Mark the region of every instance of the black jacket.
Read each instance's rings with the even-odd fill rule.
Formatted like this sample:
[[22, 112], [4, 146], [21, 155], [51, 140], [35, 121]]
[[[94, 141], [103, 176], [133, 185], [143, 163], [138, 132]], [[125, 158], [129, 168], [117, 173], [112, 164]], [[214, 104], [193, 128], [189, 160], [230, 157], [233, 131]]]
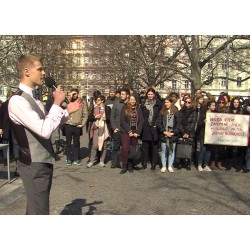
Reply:
[[142, 137], [142, 141], [158, 141], [159, 138], [157, 129], [156, 125], [157, 119], [162, 108], [162, 102], [156, 99], [156, 102], [153, 108], [153, 115], [152, 122], [152, 126], [150, 126], [148, 120], [149, 116], [149, 112], [146, 108], [144, 103], [141, 107], [143, 115], [144, 121], [143, 129], [141, 139]]

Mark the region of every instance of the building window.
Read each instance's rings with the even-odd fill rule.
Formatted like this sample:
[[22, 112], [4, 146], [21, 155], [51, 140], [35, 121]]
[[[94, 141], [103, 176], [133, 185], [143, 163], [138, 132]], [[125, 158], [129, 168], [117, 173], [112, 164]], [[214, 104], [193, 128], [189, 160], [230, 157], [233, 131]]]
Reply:
[[85, 65], [88, 65], [89, 63], [89, 57], [86, 57], [85, 55], [84, 60]]
[[207, 65], [208, 65], [208, 69], [211, 70], [213, 65], [212, 60], [210, 60]]
[[172, 89], [176, 89], [177, 88], [176, 81], [177, 80], [173, 80], [172, 83]]
[[227, 68], [227, 62], [225, 61], [223, 62], [222, 62], [221, 66], [222, 64], [222, 70], [226, 70]]
[[76, 79], [79, 80], [80, 78], [80, 72], [76, 72]]
[[242, 78], [241, 77], [237, 77], [237, 87], [241, 87], [241, 82]]
[[81, 61], [80, 59], [80, 55], [77, 55], [76, 60], [78, 62], [75, 62], [79, 65]]
[[89, 45], [88, 41], [84, 41], [84, 46], [86, 49], [89, 48]]
[[185, 79], [184, 84], [185, 89], [188, 89], [189, 87], [189, 83], [187, 79], [186, 81]]
[[76, 44], [78, 50], [79, 49], [81, 48], [80, 43], [81, 42], [77, 42]]
[[164, 89], [165, 87], [165, 83], [163, 81], [160, 85], [160, 89]]
[[84, 73], [84, 78], [87, 79], [88, 79], [89, 75], [89, 73], [87, 72]]
[[222, 79], [221, 84], [221, 86], [226, 86], [227, 84], [227, 79]]

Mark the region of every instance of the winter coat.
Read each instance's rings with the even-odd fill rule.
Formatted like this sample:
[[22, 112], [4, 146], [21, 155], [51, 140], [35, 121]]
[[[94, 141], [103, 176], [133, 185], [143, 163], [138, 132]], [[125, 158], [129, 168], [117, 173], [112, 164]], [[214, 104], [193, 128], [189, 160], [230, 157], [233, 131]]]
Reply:
[[193, 108], [188, 108], [185, 106], [183, 106], [181, 110], [179, 112], [179, 121], [178, 125], [180, 136], [181, 138], [184, 134], [188, 134], [190, 138], [191, 137], [194, 138], [195, 134], [195, 128], [197, 116], [197, 113], [195, 109]]
[[[157, 121], [157, 125], [159, 136], [159, 140], [162, 142], [166, 142], [166, 138], [164, 134], [162, 134], [168, 130], [166, 130], [166, 126], [167, 120], [166, 122], [167, 116], [163, 114], [159, 114]], [[178, 139], [179, 132], [178, 125], [178, 115], [175, 115], [174, 118], [174, 122], [173, 131], [171, 131], [175, 134], [169, 139], [170, 141], [171, 142], [176, 142]]]
[[152, 126], [150, 126], [148, 120], [149, 116], [149, 112], [146, 108], [144, 103], [141, 107], [143, 115], [144, 121], [144, 122], [141, 139], [143, 140], [141, 141], [158, 141], [159, 139], [159, 137], [156, 125], [157, 119], [162, 108], [162, 102], [156, 99], [156, 102], [154, 106], [153, 107], [153, 111]]

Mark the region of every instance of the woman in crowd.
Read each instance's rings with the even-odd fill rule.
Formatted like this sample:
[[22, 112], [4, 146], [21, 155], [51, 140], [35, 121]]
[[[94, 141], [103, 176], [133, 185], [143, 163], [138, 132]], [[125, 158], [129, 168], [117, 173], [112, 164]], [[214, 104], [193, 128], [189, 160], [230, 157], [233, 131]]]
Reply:
[[161, 171], [162, 173], [166, 172], [167, 167], [168, 165], [168, 170], [170, 173], [174, 172], [173, 168], [173, 164], [175, 156], [175, 152], [176, 142], [178, 140], [178, 136], [179, 132], [177, 127], [178, 123], [178, 110], [176, 106], [174, 105], [173, 100], [171, 97], [167, 97], [164, 102], [163, 108], [161, 110], [159, 116], [157, 120], [157, 127], [159, 132], [159, 136], [161, 144], [161, 160], [162, 166]]
[[99, 151], [100, 155], [100, 161], [99, 166], [101, 167], [105, 167], [105, 163], [104, 163], [106, 155], [106, 150], [107, 152], [106, 146], [107, 140], [110, 135], [111, 130], [110, 121], [110, 117], [111, 109], [109, 106], [105, 105], [105, 96], [101, 95], [100, 95], [96, 98], [96, 102], [92, 112], [89, 116], [89, 120], [91, 123], [90, 133], [90, 137], [93, 141], [90, 152], [89, 161], [87, 165], [88, 168], [92, 167], [94, 163], [94, 161], [96, 157], [96, 153]]
[[156, 97], [156, 93], [154, 89], [155, 88], [149, 88], [147, 91], [146, 96], [145, 103], [141, 105], [142, 112], [143, 114], [144, 122], [142, 134], [142, 165], [143, 169], [146, 169], [149, 158], [149, 150], [150, 148], [152, 153], [151, 166], [151, 170], [155, 170], [157, 162], [158, 154], [158, 133], [156, 125], [156, 121], [160, 112], [162, 108], [162, 103]]
[[[245, 152], [246, 158], [245, 166], [242, 170], [241, 172], [244, 173], [246, 173], [250, 172], [250, 127], [249, 125], [248, 138], [248, 147], [247, 147]], [[250, 100], [248, 99], [245, 103], [243, 107], [243, 114], [246, 115], [250, 115]]]
[[127, 169], [129, 172], [133, 172], [133, 164], [128, 158], [130, 145], [137, 145], [138, 141], [138, 137], [140, 136], [142, 130], [143, 124], [143, 117], [141, 109], [139, 108], [137, 98], [132, 94], [131, 94], [128, 101], [122, 109], [121, 112], [121, 138], [122, 150], [121, 154], [122, 158], [122, 169], [120, 173], [121, 174], [127, 173]]
[[[213, 101], [209, 101], [208, 100], [207, 105], [202, 105], [200, 108], [200, 114], [197, 122], [196, 133], [197, 146], [199, 149], [197, 157], [198, 171], [211, 171], [210, 164], [210, 156], [211, 154], [209, 149], [210, 145], [205, 145], [204, 142], [205, 131], [206, 113], [213, 112], [214, 112], [216, 107], [216, 103]], [[203, 167], [204, 164], [204, 169]]]
[[[195, 135], [195, 130], [197, 115], [197, 113], [193, 105], [190, 97], [187, 97], [184, 102], [184, 106], [182, 108], [179, 112], [179, 120], [178, 127], [180, 135], [180, 137], [184, 139], [188, 139], [192, 138], [194, 141]], [[183, 165], [188, 169], [186, 170], [190, 170], [191, 168], [190, 160], [186, 159], [180, 159], [179, 166], [179, 168]], [[177, 159], [176, 158], [177, 164], [179, 160]]]
[[[226, 149], [226, 158], [230, 160], [227, 165], [228, 169], [232, 167], [230, 166], [233, 162], [234, 158], [234, 148], [236, 152], [237, 150], [237, 155], [241, 162], [240, 163], [236, 169], [237, 172], [241, 171], [242, 166], [243, 168], [243, 163], [245, 151], [245, 147], [239, 147], [241, 146], [236, 147], [232, 146], [226, 146], [225, 151]], [[243, 114], [243, 109], [241, 105], [240, 98], [238, 97], [234, 97], [231, 101], [228, 108], [226, 109], [226, 113], [233, 114]]]

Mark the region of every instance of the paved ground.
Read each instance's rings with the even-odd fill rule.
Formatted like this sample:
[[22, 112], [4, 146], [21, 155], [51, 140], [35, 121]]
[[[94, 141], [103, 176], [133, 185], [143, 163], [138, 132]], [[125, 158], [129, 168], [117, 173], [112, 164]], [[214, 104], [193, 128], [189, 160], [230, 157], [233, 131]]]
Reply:
[[[61, 214], [66, 215], [74, 214], [81, 215], [141, 215], [171, 215], [176, 214], [191, 215], [195, 214], [204, 215], [208, 214], [212, 215], [229, 214], [239, 215], [244, 214], [250, 214], [250, 174], [245, 174], [239, 173], [234, 170], [228, 171], [198, 172], [194, 167], [190, 172], [184, 169], [178, 170], [171, 174], [167, 172], [163, 174], [158, 167], [156, 171], [151, 171], [149, 167], [144, 170], [139, 169], [134, 171], [134, 173], [119, 174], [120, 169], [111, 169], [109, 162], [105, 168], [98, 167], [98, 164], [89, 169], [86, 168], [87, 154], [86, 146], [82, 148], [83, 166], [66, 166], [65, 161], [65, 156], [60, 154], [61, 159], [55, 163], [53, 183], [51, 193], [51, 215], [57, 215]], [[0, 166], [0, 214], [5, 215], [20, 215], [25, 214], [26, 200], [24, 190], [20, 178], [13, 180], [11, 184], [3, 184], [6, 180], [7, 176], [5, 172], [6, 167]], [[14, 164], [12, 161], [11, 166], [13, 178]], [[87, 141], [84, 136], [85, 143], [81, 143], [87, 146]]]

